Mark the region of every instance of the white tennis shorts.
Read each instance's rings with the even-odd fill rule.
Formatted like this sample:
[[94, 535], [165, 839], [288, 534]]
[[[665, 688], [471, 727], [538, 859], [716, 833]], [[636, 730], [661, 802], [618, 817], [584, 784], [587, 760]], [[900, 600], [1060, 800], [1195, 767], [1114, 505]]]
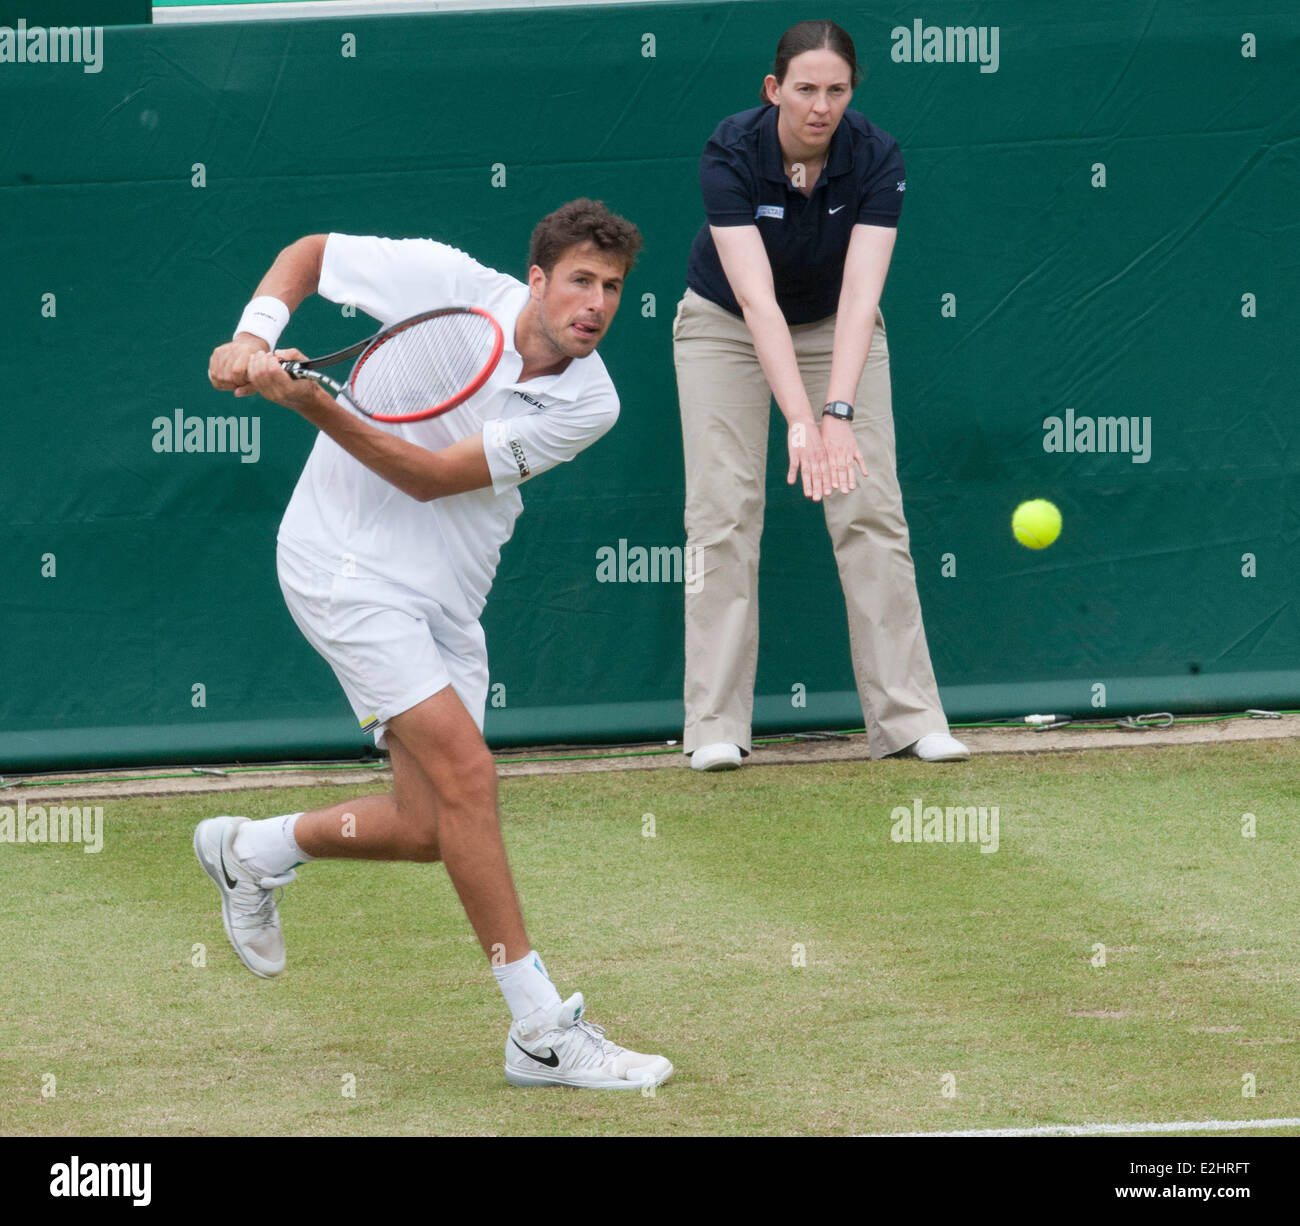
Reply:
[[306, 638], [331, 666], [364, 732], [373, 732], [376, 745], [383, 747], [386, 722], [450, 685], [482, 731], [489, 676], [484, 633], [478, 621], [466, 624], [451, 619], [436, 601], [403, 585], [327, 570], [281, 543], [277, 550], [277, 573], [290, 614]]

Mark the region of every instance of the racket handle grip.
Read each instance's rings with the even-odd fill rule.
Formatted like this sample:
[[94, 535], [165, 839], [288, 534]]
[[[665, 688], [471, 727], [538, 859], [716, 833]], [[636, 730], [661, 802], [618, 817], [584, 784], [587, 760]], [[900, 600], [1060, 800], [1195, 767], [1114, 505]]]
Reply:
[[339, 384], [329, 377], [311, 367], [306, 361], [290, 360], [281, 362], [282, 367], [289, 376], [296, 380], [310, 380], [334, 396], [344, 395], [344, 388]]

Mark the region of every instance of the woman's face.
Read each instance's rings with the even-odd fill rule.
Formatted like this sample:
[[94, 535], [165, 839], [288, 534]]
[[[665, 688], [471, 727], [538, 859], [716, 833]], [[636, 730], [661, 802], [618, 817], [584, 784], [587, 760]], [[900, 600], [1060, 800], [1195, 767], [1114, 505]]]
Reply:
[[784, 82], [778, 83], [772, 74], [765, 78], [769, 100], [780, 108], [779, 129], [783, 147], [792, 146], [786, 151], [802, 157], [825, 153], [832, 136], [852, 96], [851, 71], [845, 60], [829, 48], [803, 52], [790, 60]]

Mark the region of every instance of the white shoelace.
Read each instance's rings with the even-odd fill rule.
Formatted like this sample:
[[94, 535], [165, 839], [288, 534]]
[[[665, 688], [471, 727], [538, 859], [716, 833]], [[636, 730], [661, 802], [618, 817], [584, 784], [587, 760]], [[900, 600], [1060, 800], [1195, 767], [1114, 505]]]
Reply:
[[620, 1049], [605, 1037], [605, 1030], [601, 1026], [579, 1019], [569, 1030], [579, 1030], [586, 1040], [578, 1057], [572, 1064], [576, 1067], [588, 1067], [594, 1064], [603, 1064], [617, 1055]]
[[[274, 877], [269, 876], [256, 880], [242, 881], [233, 893], [240, 905], [237, 917], [241, 928], [265, 928], [273, 926], [277, 921], [277, 906], [283, 895], [283, 887], [296, 878], [296, 874], [292, 870], [286, 874]], [[261, 899], [255, 898], [260, 893]]]

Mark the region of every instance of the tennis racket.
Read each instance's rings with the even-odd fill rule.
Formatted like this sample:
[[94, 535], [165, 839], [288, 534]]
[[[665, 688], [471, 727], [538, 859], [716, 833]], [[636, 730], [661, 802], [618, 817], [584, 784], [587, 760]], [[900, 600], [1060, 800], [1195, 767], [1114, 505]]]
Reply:
[[[350, 347], [316, 359], [283, 362], [284, 369], [292, 378], [311, 380], [353, 405], [359, 412], [376, 421], [389, 423], [414, 422], [438, 416], [465, 402], [485, 384], [501, 358], [504, 342], [502, 328], [490, 313], [478, 307], [456, 306], [427, 311], [402, 321]], [[322, 373], [320, 368], [336, 365], [357, 358], [345, 385]]]

